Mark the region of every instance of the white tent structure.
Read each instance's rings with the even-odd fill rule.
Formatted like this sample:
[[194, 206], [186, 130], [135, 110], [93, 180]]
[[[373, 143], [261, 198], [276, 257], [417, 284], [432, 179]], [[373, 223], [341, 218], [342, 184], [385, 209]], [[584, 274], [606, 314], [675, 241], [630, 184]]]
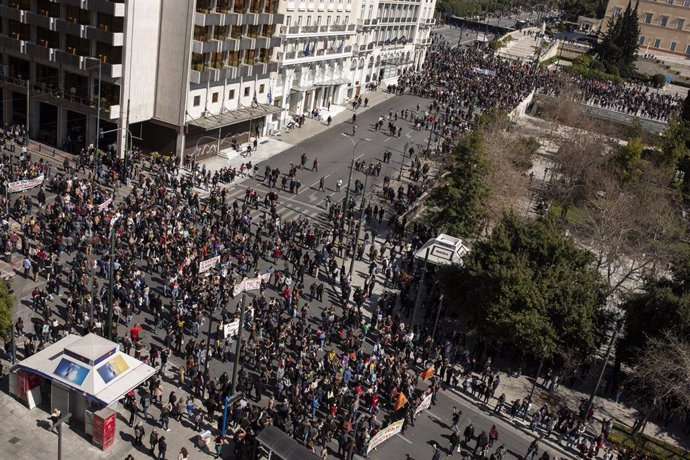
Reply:
[[[124, 396], [127, 392], [143, 383], [155, 373], [155, 369], [120, 351], [119, 345], [95, 334], [89, 334], [83, 337], [76, 335], [69, 335], [15, 365], [12, 370], [35, 374], [50, 382], [53, 387], [57, 384], [62, 389], [81, 395], [90, 402], [105, 406], [109, 406]], [[58, 405], [56, 401], [52, 401], [52, 408]]]

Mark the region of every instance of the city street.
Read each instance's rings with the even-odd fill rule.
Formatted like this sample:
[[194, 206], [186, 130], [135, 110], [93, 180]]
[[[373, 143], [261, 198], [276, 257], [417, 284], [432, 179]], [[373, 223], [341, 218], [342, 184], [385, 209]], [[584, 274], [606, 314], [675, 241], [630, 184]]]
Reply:
[[[328, 195], [334, 203], [344, 200], [350, 166], [353, 156], [351, 111], [348, 107], [346, 121], [337, 124], [295, 145], [286, 151], [258, 165], [258, 178], [244, 180], [240, 185], [229, 185], [228, 202], [244, 198], [247, 187], [255, 188], [261, 196], [269, 191], [261, 180], [266, 164], [285, 173], [294, 165], [299, 164], [302, 154], [307, 154], [306, 169], [297, 171], [297, 177], [304, 185], [297, 194], [280, 191], [278, 213], [282, 221], [305, 217], [322, 224], [326, 223], [325, 199]], [[505, 443], [510, 453], [517, 457], [525, 452], [531, 439], [523, 433], [515, 430], [502, 420], [488, 415], [477, 409], [465, 399], [449, 390], [439, 392], [438, 404], [419, 414], [415, 426], [389, 440], [369, 455], [374, 459], [404, 458], [421, 460], [432, 457], [432, 444], [436, 443], [443, 449], [448, 449], [450, 432], [449, 428], [453, 405], [463, 411], [460, 427], [461, 431], [470, 423], [474, 424], [476, 434], [490, 429], [492, 424], [496, 424], [500, 434], [498, 445]], [[355, 140], [365, 139], [358, 144], [355, 160], [364, 160], [367, 164], [381, 162], [384, 151], [389, 150], [393, 153], [390, 163], [384, 163], [380, 176], [369, 176], [366, 197], [374, 203], [380, 203], [380, 189], [384, 176], [389, 175], [395, 182], [400, 172], [403, 149], [413, 147], [417, 153], [429, 143], [429, 131], [415, 130], [411, 122], [400, 119], [395, 124], [403, 129], [400, 137], [388, 135], [374, 130], [372, 125], [381, 118], [403, 110], [416, 111], [419, 103], [421, 116], [427, 108], [429, 100], [407, 95], [393, 97], [375, 107], [357, 112]], [[31, 293], [36, 286], [43, 288], [46, 283], [42, 277], [36, 284], [17, 274], [13, 286], [19, 299], [17, 316], [23, 318], [25, 324], [31, 324], [37, 315], [31, 308]], [[131, 430], [124, 425], [126, 411], [119, 422], [120, 439], [107, 454], [100, 454], [82, 440], [75, 440], [76, 445], [68, 447], [73, 453], [84, 447], [101, 457], [121, 458], [132, 450], [126, 433]], [[144, 342], [160, 344], [165, 332], [153, 333], [153, 317], [147, 312], [134, 316], [132, 324], [139, 321], [145, 328]], [[190, 425], [171, 422], [174, 432], [182, 434], [171, 441], [171, 448], [191, 447], [190, 442], [196, 436]], [[176, 368], [183, 365], [182, 356], [171, 356], [169, 370], [163, 381], [164, 396], [174, 389], [178, 394], [182, 390], [174, 377]], [[310, 322], [315, 324], [323, 309], [331, 305], [330, 300], [338, 298], [340, 294], [327, 285], [323, 303], [313, 301], [309, 303]], [[224, 372], [232, 373], [232, 361], [226, 364], [214, 359], [210, 364], [211, 376], [217, 376]], [[363, 281], [358, 275], [367, 273], [367, 262], [356, 262], [353, 286], [360, 286]], [[32, 451], [51, 450], [51, 433], [41, 433], [37, 440], [45, 438], [50, 442], [44, 444], [39, 441]], [[159, 277], [146, 274], [147, 282], [155, 292], [162, 291]], [[55, 304], [64, 322], [64, 297], [55, 296]], [[385, 235], [387, 214], [382, 224], [366, 228]], [[363, 172], [353, 171], [352, 182], [366, 180]], [[379, 284], [366, 308], [374, 304], [381, 292]], [[16, 412], [22, 408], [14, 408], [15, 402], [3, 400], [3, 405]], [[325, 193], [317, 190], [321, 176], [325, 181]], [[250, 211], [256, 221], [265, 208]], [[310, 171], [314, 158], [318, 159], [318, 171]], [[205, 339], [207, 324], [203, 324], [199, 340]], [[364, 344], [363, 352], [371, 352], [372, 342]], [[35, 418], [22, 413], [18, 420], [31, 420]], [[63, 256], [65, 265], [71, 262], [73, 254]], [[334, 440], [329, 447], [334, 455], [338, 449]], [[338, 179], [343, 181], [341, 192], [335, 191]], [[24, 342], [20, 337], [18, 347], [21, 356]], [[100, 277], [96, 283], [102, 287], [107, 280]], [[119, 333], [124, 336], [127, 328], [120, 324]], [[158, 418], [159, 409], [154, 407], [150, 412]], [[271, 264], [262, 260], [261, 269], [267, 268]], [[232, 312], [238, 302], [237, 298], [229, 307]], [[310, 276], [306, 276], [305, 285], [311, 284]], [[406, 169], [402, 181], [409, 181]], [[19, 449], [17, 459], [25, 458]], [[208, 427], [215, 426], [215, 422], [207, 421]], [[249, 292], [249, 298], [257, 293]], [[432, 145], [437, 140], [432, 136]], [[120, 190], [121, 197], [126, 190]], [[28, 195], [36, 195], [35, 190]], [[200, 190], [201, 195], [208, 194]]]

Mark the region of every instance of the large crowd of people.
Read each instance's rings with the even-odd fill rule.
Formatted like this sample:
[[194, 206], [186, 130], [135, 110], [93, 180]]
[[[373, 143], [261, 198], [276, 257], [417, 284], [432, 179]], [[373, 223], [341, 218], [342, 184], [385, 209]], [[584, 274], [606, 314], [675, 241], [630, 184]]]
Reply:
[[[249, 186], [243, 198], [230, 199], [227, 186], [240, 171], [177, 173], [174, 162], [158, 160], [132, 166], [133, 189], [122, 197], [91, 174], [80, 174], [66, 165], [37, 193], [37, 208], [28, 194], [11, 198], [10, 216], [20, 224], [19, 231], [7, 225], [0, 230], [0, 243], [9, 252], [21, 253], [25, 277], [46, 280], [46, 287], [33, 290], [34, 331], [25, 331], [23, 321], [14, 325], [22, 357], [32, 354], [68, 333], [113, 335], [125, 351], [157, 368], [157, 375], [125, 399], [136, 444], [147, 445], [152, 456], [165, 459], [167, 443], [164, 433], [176, 427], [171, 421], [187, 420], [196, 430], [213, 429], [216, 454], [231, 448], [238, 459], [255, 458], [257, 434], [268, 425], [276, 425], [324, 460], [334, 454], [349, 460], [356, 454], [366, 457], [370, 438], [392, 421], [404, 420], [403, 430], [414, 427], [417, 406], [429, 395], [434, 404], [440, 391], [453, 387], [494, 405], [493, 411], [530, 420], [530, 430], [577, 450], [585, 458], [614, 456], [606, 444], [606, 423], [596, 437], [585, 432], [582, 416], [563, 408], [535, 407], [531, 400], [508, 401], [501, 393], [499, 376], [490, 365], [473, 360], [462, 333], [433, 327], [439, 305], [430, 276], [427, 280], [430, 292], [419, 308], [418, 323], [410, 327], [420, 282], [413, 256], [434, 230], [401, 216], [420, 194], [430, 167], [422, 155], [408, 163], [406, 180], [394, 186], [391, 177], [383, 177], [383, 186], [362, 210], [364, 218], [359, 221], [359, 193], [346, 204], [329, 204], [318, 218], [281, 219], [281, 200], [306, 172], [306, 162], [282, 172], [267, 165], [264, 170], [250, 170], [271, 190], [262, 197]], [[534, 88], [555, 86], [557, 78], [549, 71], [503, 61], [477, 47], [458, 51], [439, 45], [432, 50], [422, 73], [406, 75], [403, 89], [432, 100], [418, 127], [434, 130], [446, 146], [454, 133], [465, 128], [473, 112], [495, 108], [510, 109]], [[495, 427], [465, 426], [461, 440], [461, 412], [452, 421], [448, 456], [463, 448], [477, 456], [500, 460], [506, 452]], [[240, 365], [236, 380], [218, 364], [234, 360], [236, 339], [225, 334], [226, 325], [237, 321], [244, 311]], [[242, 279], [263, 276], [259, 289], [246, 296], [234, 295], [234, 288]], [[2, 160], [9, 171], [25, 171], [35, 167], [28, 157], [8, 156]], [[362, 283], [353, 280], [345, 261], [352, 257], [366, 264]], [[547, 446], [535, 440], [524, 457], [554, 459]], [[108, 281], [113, 276], [113, 325], [108, 331]], [[234, 390], [241, 393], [223, 418], [225, 399]], [[215, 269], [201, 273], [200, 262], [219, 256]], [[359, 170], [378, 176], [381, 167], [358, 165]], [[117, 179], [118, 170], [105, 168], [103, 174]], [[115, 249], [112, 267], [108, 252], [112, 242]], [[208, 196], [200, 195], [199, 185], [209, 190]], [[621, 450], [619, 460], [633, 458]], [[166, 382], [175, 387], [165, 394]]]

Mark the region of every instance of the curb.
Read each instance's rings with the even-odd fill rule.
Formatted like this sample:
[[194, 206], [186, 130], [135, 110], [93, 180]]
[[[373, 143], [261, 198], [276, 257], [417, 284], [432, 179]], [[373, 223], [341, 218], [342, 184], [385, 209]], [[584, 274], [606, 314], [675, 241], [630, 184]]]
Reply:
[[[518, 422], [517, 424], [512, 420], [505, 416], [505, 412], [503, 411], [499, 414], [490, 413], [492, 416], [499, 417], [505, 422], [511, 425], [515, 429], [533, 438], [537, 437], [543, 445], [547, 445], [554, 450], [569, 457], [577, 458], [578, 456], [577, 452], [568, 451], [564, 447], [539, 433], [539, 436], [535, 436], [535, 433], [528, 429], [523, 424]], [[487, 412], [477, 401], [469, 397], [463, 392], [451, 387], [445, 389], [449, 391], [470, 403], [475, 407], [485, 413]]]

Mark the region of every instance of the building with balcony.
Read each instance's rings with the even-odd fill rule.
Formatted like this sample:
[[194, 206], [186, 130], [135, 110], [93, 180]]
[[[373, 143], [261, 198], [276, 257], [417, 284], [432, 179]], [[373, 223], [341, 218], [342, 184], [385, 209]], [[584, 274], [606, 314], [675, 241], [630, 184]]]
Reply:
[[355, 93], [358, 94], [363, 87], [371, 82], [388, 84], [397, 82], [397, 77], [405, 71], [419, 69], [424, 61], [427, 49], [431, 42], [430, 33], [435, 21], [434, 16], [435, 0], [362, 0], [357, 23], [358, 31], [354, 57], [351, 63], [351, 69]]
[[157, 150], [193, 154], [203, 142], [222, 149], [227, 138], [264, 128], [277, 109], [270, 105], [269, 82], [277, 73], [276, 50], [280, 43], [277, 33], [283, 17], [278, 13], [278, 0], [0, 0], [0, 62], [3, 68], [0, 83], [3, 92], [2, 123], [28, 123], [32, 138], [76, 150], [95, 141], [100, 87], [100, 126], [102, 131], [113, 131], [101, 139], [102, 143], [116, 142], [122, 153], [128, 129], [138, 144]]
[[[690, 0], [666, 0], [662, 1], [648, 0], [640, 0], [638, 4], [638, 21], [640, 26], [639, 49], [640, 54], [651, 52], [659, 52], [684, 56], [690, 55]], [[610, 19], [619, 15], [624, 11], [628, 4], [628, 0], [609, 0], [604, 18], [601, 24], [601, 31], [606, 32]]]
[[356, 32], [356, 10], [353, 0], [280, 0], [279, 9], [285, 18], [280, 34], [283, 43], [277, 58], [281, 67], [272, 89], [275, 99], [274, 104], [285, 111], [299, 114], [332, 104], [341, 104], [346, 100], [351, 82], [349, 72], [349, 62], [352, 56], [352, 46]]

